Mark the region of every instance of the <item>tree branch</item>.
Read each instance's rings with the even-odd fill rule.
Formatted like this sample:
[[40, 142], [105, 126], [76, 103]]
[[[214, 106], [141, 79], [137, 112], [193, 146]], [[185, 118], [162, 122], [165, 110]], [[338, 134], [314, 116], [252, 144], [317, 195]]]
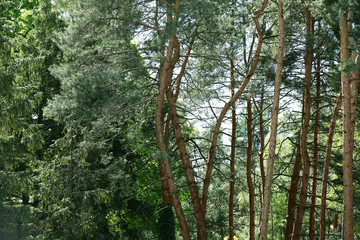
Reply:
[[149, 25], [148, 24], [137, 21], [135, 21], [128, 19], [113, 17], [108, 17], [106, 18], [100, 18], [100, 20], [114, 20], [126, 22], [131, 23], [135, 25], [139, 25], [147, 28], [152, 29], [158, 32], [159, 32], [163, 33], [162, 32], [164, 31], [153, 26]]

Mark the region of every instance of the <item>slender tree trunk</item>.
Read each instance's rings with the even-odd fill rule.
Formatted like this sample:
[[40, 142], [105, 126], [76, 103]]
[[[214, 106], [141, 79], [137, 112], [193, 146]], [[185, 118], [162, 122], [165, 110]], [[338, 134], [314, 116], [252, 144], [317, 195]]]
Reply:
[[247, 119], [247, 138], [248, 142], [247, 147], [247, 159], [246, 170], [247, 182], [249, 194], [250, 223], [249, 226], [249, 238], [250, 240], [254, 240], [255, 238], [255, 194], [254, 187], [251, 176], [252, 164], [252, 108], [251, 99], [247, 100], [247, 110], [248, 114]]
[[[195, 217], [198, 231], [198, 238], [202, 239], [206, 238], [205, 220], [202, 218], [199, 193], [196, 185], [195, 178], [193, 174], [191, 163], [189, 159], [184, 140], [182, 136], [180, 123], [177, 112], [175, 103], [178, 96], [179, 95], [181, 80], [185, 72], [185, 70], [192, 47], [194, 40], [194, 38], [190, 44], [179, 74], [177, 77], [177, 80], [174, 94], [172, 93], [171, 86], [171, 78], [168, 79], [168, 87], [166, 93], [170, 114], [167, 119], [165, 129], [165, 134], [168, 134], [170, 126], [170, 121], [171, 119], [174, 129], [175, 136], [185, 172], [192, 199], [192, 203], [194, 208]], [[166, 150], [168, 147], [168, 142], [166, 142]]]
[[332, 149], [333, 137], [337, 118], [342, 99], [342, 95], [340, 94], [338, 98], [334, 107], [330, 124], [329, 129], [327, 144], [327, 148], [326, 153], [324, 167], [323, 171], [322, 184], [321, 203], [320, 224], [320, 240], [325, 240], [326, 229], [325, 220], [326, 201], [327, 187], [327, 182], [331, 157]]
[[[296, 143], [296, 152], [295, 159], [292, 176], [291, 177], [291, 183], [289, 188], [287, 210], [286, 222], [286, 226], [284, 234], [284, 239], [287, 240], [291, 240], [292, 235], [293, 231], [295, 213], [295, 209], [297, 198], [298, 186], [300, 178], [301, 162], [301, 158], [300, 143]], [[302, 113], [301, 123], [303, 124], [304, 116]], [[302, 112], [304, 112], [304, 104], [302, 104]], [[303, 100], [304, 98], [304, 93], [303, 95]], [[301, 137], [301, 133], [300, 131], [300, 135]]]
[[271, 190], [273, 174], [273, 168], [275, 155], [278, 118], [279, 108], [280, 90], [283, 64], [284, 48], [285, 31], [283, 15], [283, 4], [281, 0], [278, 0], [278, 22], [279, 30], [278, 49], [277, 64], [275, 80], [275, 85], [273, 105], [272, 112], [271, 127], [270, 140], [269, 151], [269, 155], [267, 164], [265, 184], [264, 191], [264, 195], [261, 214], [260, 222], [260, 226], [259, 239], [264, 240], [267, 238], [268, 218], [270, 206], [271, 196]]
[[[297, 143], [296, 148], [296, 152], [295, 159], [292, 176], [291, 177], [291, 181], [288, 193], [287, 215], [286, 218], [286, 225], [284, 233], [284, 238], [285, 240], [289, 240], [292, 238], [293, 228], [294, 226], [295, 210], [297, 198], [298, 186], [300, 178], [301, 162], [301, 156], [300, 143]], [[301, 122], [303, 126], [304, 120], [304, 115], [302, 115], [302, 116]], [[302, 106], [302, 112], [304, 112], [304, 103]], [[303, 103], [304, 101], [304, 96], [305, 94], [303, 92]], [[301, 133], [300, 131], [300, 135], [301, 137]], [[303, 128], [302, 125], [301, 128]]]
[[318, 144], [319, 122], [319, 114], [320, 108], [319, 110], [320, 100], [320, 62], [320, 56], [317, 60], [316, 83], [316, 89], [315, 110], [314, 134], [313, 153], [313, 180], [312, 185], [311, 204], [310, 209], [309, 230], [309, 239], [311, 240], [315, 240], [315, 214], [316, 198], [317, 180], [316, 182], [317, 176], [318, 152]]
[[301, 158], [303, 162], [303, 174], [301, 184], [301, 190], [298, 205], [296, 219], [293, 232], [292, 239], [296, 240], [300, 239], [301, 228], [305, 211], [307, 194], [308, 185], [309, 181], [310, 167], [310, 161], [307, 150], [307, 136], [310, 119], [311, 100], [310, 97], [311, 77], [312, 69], [312, 57], [313, 51], [312, 45], [313, 43], [312, 38], [313, 28], [314, 30], [313, 20], [310, 11], [304, 6], [306, 26], [306, 30], [308, 41], [305, 51], [305, 66], [304, 89], [304, 116], [302, 129], [300, 142], [300, 146]]
[[203, 186], [202, 203], [203, 213], [205, 216], [206, 211], [210, 181], [211, 176], [213, 168], [216, 151], [216, 147], [221, 125], [224, 118], [227, 112], [242, 94], [254, 73], [257, 67], [261, 51], [264, 34], [261, 29], [259, 21], [260, 14], [264, 11], [268, 3], [268, 0], [264, 0], [260, 8], [253, 13], [253, 19], [255, 23], [258, 34], [258, 41], [257, 46], [251, 66], [248, 72], [245, 77], [243, 82], [232, 98], [227, 102], [220, 113], [220, 114], [215, 125], [214, 130], [212, 134], [212, 138], [209, 151], [209, 155], [206, 170]]
[[[351, 75], [345, 72], [341, 72], [341, 81], [343, 98], [342, 102], [343, 108], [343, 148], [343, 180], [344, 198], [343, 202], [344, 206], [343, 213], [343, 238], [349, 240], [353, 239], [353, 214], [352, 210], [353, 206], [353, 200], [352, 202], [353, 192], [352, 165], [352, 150], [350, 149], [351, 145], [351, 106], [350, 83]], [[340, 12], [340, 18], [341, 60], [342, 62], [349, 59], [349, 50], [347, 49], [350, 45], [349, 40], [349, 34], [347, 28], [347, 16], [346, 12]]]
[[261, 98], [259, 113], [259, 125], [260, 143], [260, 148], [259, 159], [260, 169], [262, 184], [262, 194], [263, 194], [265, 186], [265, 175], [264, 160], [265, 142], [265, 138], [263, 122], [263, 113], [264, 95], [264, 85], [262, 85]]
[[197, 228], [197, 235], [198, 239], [206, 239], [206, 234], [205, 219], [202, 213], [201, 203], [200, 201], [199, 192], [196, 184], [192, 166], [189, 157], [181, 130], [180, 120], [177, 112], [173, 94], [171, 90], [166, 91], [170, 114], [177, 144], [180, 155], [190, 191], [191, 198], [194, 211]]
[[297, 190], [300, 177], [299, 177], [301, 166], [301, 159], [300, 144], [297, 145], [295, 160], [291, 180], [289, 191], [286, 221], [286, 226], [284, 235], [284, 239], [286, 240], [290, 240], [292, 236], [293, 226], [294, 224], [295, 208], [297, 196]]
[[[235, 183], [235, 156], [236, 134], [236, 109], [234, 104], [232, 107], [232, 125], [231, 142], [230, 163], [230, 170], [231, 174], [230, 179], [229, 202], [229, 239], [232, 240], [234, 239], [234, 205]], [[231, 59], [230, 64], [231, 64], [230, 68], [231, 90], [231, 95], [234, 96], [235, 87], [234, 66], [234, 61], [235, 60]]]
[[[185, 71], [190, 55], [192, 48], [192, 46], [195, 40], [195, 36], [191, 41], [186, 55], [182, 64], [180, 72], [176, 79], [176, 85], [174, 93], [174, 101], [176, 102], [177, 99], [180, 91], [180, 87], [182, 78], [184, 75]], [[164, 170], [161, 164], [160, 166], [161, 181], [162, 193], [162, 197], [164, 205], [169, 206], [171, 203], [171, 197], [169, 193], [169, 189], [168, 184], [165, 177], [163, 177], [165, 173], [163, 172]], [[165, 122], [164, 130], [165, 146], [166, 151], [167, 151], [169, 147], [169, 143], [168, 139], [170, 128], [170, 120], [171, 120], [169, 115], [167, 115]]]
[[193, 37], [190, 42], [187, 52], [182, 65], [179, 73], [176, 79], [176, 85], [174, 93], [174, 100], [176, 103], [179, 94], [180, 92], [180, 87], [183, 76], [184, 76], [186, 67], [189, 60], [190, 55], [192, 50], [193, 45], [195, 41], [195, 37]]
[[160, 81], [159, 92], [157, 98], [155, 112], [155, 129], [158, 142], [159, 149], [164, 156], [160, 162], [160, 171], [162, 179], [162, 183], [167, 185], [161, 189], [169, 192], [162, 195], [166, 199], [164, 203], [168, 203], [168, 198], [167, 194], [171, 196], [172, 203], [174, 207], [181, 230], [182, 235], [183, 239], [187, 239], [190, 240], [191, 238], [187, 222], [177, 194], [176, 187], [173, 180], [172, 173], [169, 162], [166, 157], [166, 145], [164, 140], [162, 124], [162, 110], [164, 102], [164, 98], [165, 92], [168, 86], [171, 81], [172, 76], [174, 67], [179, 57], [179, 48], [177, 40], [174, 35], [170, 40], [167, 50], [167, 54], [166, 59], [163, 64], [162, 70], [160, 74]]
[[265, 142], [264, 126], [263, 121], [263, 114], [264, 108], [263, 110], [264, 102], [264, 86], [262, 83], [261, 90], [260, 101], [260, 105], [259, 107], [257, 106], [255, 101], [253, 101], [255, 107], [259, 115], [259, 131], [260, 143], [258, 155], [259, 157], [259, 161], [261, 180], [261, 184], [258, 186], [259, 190], [259, 194], [260, 208], [262, 208], [263, 196], [265, 184], [265, 175], [264, 162]]
[[[354, 142], [355, 120], [359, 74], [358, 70], [349, 70], [352, 72], [341, 72], [341, 78], [343, 101], [342, 100], [343, 110], [343, 148], [342, 146], [343, 154], [343, 186], [344, 192], [343, 229], [344, 239], [349, 240], [354, 239], [354, 230], [353, 195], [353, 150]], [[353, 11], [350, 10], [346, 12], [340, 12], [340, 28], [341, 50], [341, 62], [343, 63], [349, 59], [349, 47], [353, 47], [350, 42], [349, 35], [352, 31]], [[356, 65], [357, 55], [356, 51], [352, 51], [352, 58]]]
[[[197, 228], [197, 233], [198, 239], [206, 239], [206, 234], [205, 219], [202, 213], [201, 203], [198, 189], [196, 184], [195, 177], [193, 173], [193, 169], [191, 164], [183, 137], [180, 123], [176, 108], [175, 101], [178, 95], [178, 90], [180, 85], [178, 85], [175, 92], [175, 97], [171, 89], [171, 83], [173, 71], [175, 65], [179, 58], [180, 54], [180, 48], [176, 37], [172, 37], [170, 43], [172, 43], [173, 54], [170, 58], [170, 65], [168, 66], [165, 65], [167, 62], [164, 63], [164, 68], [168, 73], [165, 80], [166, 82], [166, 94], [169, 107], [170, 117], [174, 130], [176, 140], [180, 156], [187, 180], [194, 210], [195, 217]], [[183, 74], [181, 70], [179, 77], [178, 82], [180, 81]], [[183, 66], [186, 65], [187, 59], [186, 57]]]
[[[160, 163], [160, 170], [162, 178], [166, 178], [162, 182], [165, 187], [161, 188], [167, 191], [166, 186], [170, 193], [182, 233], [183, 239], [191, 239], [187, 223], [179, 200], [177, 194], [175, 185], [173, 180], [170, 166], [166, 157], [167, 144], [164, 140], [162, 125], [162, 110], [164, 103], [165, 91], [168, 100], [170, 113], [170, 118], [174, 127], [174, 131], [182, 162], [188, 182], [192, 199], [198, 231], [198, 239], [206, 239], [205, 221], [204, 220], [201, 211], [200, 199], [192, 170], [192, 167], [187, 154], [184, 140], [183, 140], [178, 116], [176, 111], [175, 100], [177, 97], [181, 79], [185, 69], [186, 64], [188, 60], [188, 55], [185, 59], [182, 68], [178, 77], [178, 83], [175, 92], [175, 97], [173, 95], [171, 85], [174, 68], [180, 57], [180, 47], [175, 34], [170, 39], [167, 50], [165, 62], [163, 62], [160, 74], [160, 82], [159, 91], [156, 104], [155, 113], [155, 127], [159, 148], [164, 156], [162, 161]], [[180, 7], [180, 0], [176, 0], [175, 5], [171, 7], [168, 7], [167, 21], [169, 22], [177, 20]], [[169, 131], [169, 120], [166, 123], [165, 133]], [[165, 193], [164, 199], [167, 201]], [[189, 51], [191, 51], [191, 45]]]

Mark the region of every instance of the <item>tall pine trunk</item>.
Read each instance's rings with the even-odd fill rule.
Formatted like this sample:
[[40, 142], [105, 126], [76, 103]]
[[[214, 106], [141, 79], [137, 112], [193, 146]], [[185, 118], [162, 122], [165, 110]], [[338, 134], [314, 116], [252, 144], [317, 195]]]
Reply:
[[169, 106], [170, 116], [174, 130], [176, 140], [182, 163], [187, 180], [188, 185], [190, 190], [190, 194], [194, 212], [196, 222], [197, 230], [197, 239], [206, 239], [206, 234], [205, 219], [202, 211], [199, 193], [195, 180], [195, 176], [194, 175], [193, 170], [186, 147], [185, 141], [182, 134], [181, 126], [174, 99], [172, 91], [168, 90], [166, 92], [168, 104]]
[[264, 94], [264, 85], [262, 85], [261, 94], [260, 106], [259, 113], [259, 127], [260, 141], [260, 145], [259, 160], [261, 177], [262, 185], [262, 194], [260, 195], [260, 199], [262, 199], [265, 186], [265, 178], [266, 178], [265, 174], [264, 161], [265, 141], [264, 127], [263, 120], [263, 114]]
[[304, 88], [304, 95], [303, 122], [301, 134], [300, 145], [300, 149], [301, 157], [303, 165], [303, 172], [301, 184], [301, 190], [298, 204], [297, 213], [292, 236], [293, 240], [299, 240], [305, 211], [310, 171], [310, 161], [307, 150], [307, 140], [308, 130], [310, 119], [311, 100], [310, 95], [311, 79], [312, 67], [313, 43], [312, 36], [314, 28], [313, 19], [309, 10], [305, 7], [304, 7], [306, 26], [306, 34], [307, 42], [306, 40], [305, 59], [305, 65]]
[[169, 204], [170, 199], [175, 209], [176, 215], [180, 226], [181, 232], [183, 239], [187, 239], [190, 240], [191, 238], [187, 222], [179, 199], [177, 193], [176, 187], [172, 176], [172, 172], [168, 160], [165, 156], [166, 156], [166, 144], [164, 140], [162, 122], [162, 110], [164, 103], [165, 92], [171, 80], [173, 74], [173, 70], [175, 65], [178, 60], [179, 54], [179, 48], [177, 40], [174, 35], [170, 40], [168, 45], [167, 50], [166, 60], [164, 61], [160, 75], [160, 82], [156, 104], [155, 111], [155, 130], [159, 149], [164, 156], [161, 160], [159, 166], [162, 179], [162, 191], [166, 191], [165, 193], [163, 192], [163, 198], [164, 204]]
[[275, 81], [275, 87], [274, 92], [271, 125], [270, 141], [269, 150], [269, 155], [267, 164], [266, 175], [262, 208], [260, 222], [260, 226], [259, 239], [264, 240], [267, 238], [268, 218], [270, 206], [271, 196], [271, 190], [273, 174], [273, 168], [275, 155], [278, 118], [279, 108], [280, 90], [283, 64], [284, 48], [285, 31], [283, 13], [283, 3], [279, 0], [278, 3], [278, 23], [279, 29], [278, 50], [277, 63]]
[[288, 197], [287, 212], [286, 221], [286, 225], [284, 235], [284, 239], [286, 240], [290, 240], [292, 236], [293, 228], [294, 223], [295, 211], [297, 196], [297, 190], [300, 177], [301, 161], [300, 144], [297, 144], [297, 146], [294, 165], [291, 180]]
[[357, 55], [356, 50], [352, 51], [352, 61], [349, 62], [349, 48], [352, 47], [349, 34], [351, 34], [353, 17], [353, 11], [350, 10], [346, 12], [340, 12], [340, 28], [341, 50], [341, 62], [344, 68], [342, 69], [341, 76], [342, 93], [343, 97], [342, 106], [343, 104], [343, 135], [342, 140], [343, 144], [342, 148], [343, 154], [343, 180], [344, 198], [343, 202], [344, 206], [343, 215], [343, 238], [349, 240], [354, 239], [354, 223], [353, 200], [353, 150], [354, 142], [355, 120], [359, 74], [357, 63]]
[[[189, 157], [184, 138], [182, 133], [181, 126], [175, 103], [179, 92], [179, 85], [183, 74], [184, 69], [188, 60], [188, 55], [187, 55], [184, 61], [183, 66], [177, 80], [178, 80], [176, 90], [174, 95], [171, 89], [171, 78], [168, 79], [168, 88], [166, 92], [166, 95], [169, 108], [170, 117], [173, 127], [173, 129], [180, 156], [184, 170], [190, 192], [191, 199], [195, 217], [197, 229], [197, 235], [198, 239], [206, 239], [206, 234], [205, 219], [202, 213], [201, 203], [198, 189], [196, 183], [192, 165]], [[189, 54], [191, 50], [191, 44], [188, 53]]]
[[312, 164], [313, 168], [313, 176], [312, 174], [313, 180], [312, 185], [311, 202], [310, 209], [309, 230], [309, 239], [311, 240], [315, 240], [315, 212], [316, 202], [317, 176], [318, 154], [318, 141], [319, 127], [320, 95], [320, 68], [321, 68], [320, 64], [321, 64], [320, 58], [319, 56], [317, 60], [316, 73], [316, 88], [315, 111], [314, 132], [313, 155], [313, 160]]
[[249, 212], [250, 216], [249, 233], [249, 238], [250, 240], [254, 240], [255, 238], [255, 192], [254, 187], [251, 176], [252, 171], [252, 106], [250, 98], [247, 102], [247, 138], [248, 143], [247, 146], [247, 155], [246, 172], [247, 182], [249, 194], [249, 207], [250, 211]]
[[[230, 170], [231, 174], [230, 179], [229, 202], [229, 239], [232, 240], [234, 239], [234, 205], [235, 183], [235, 156], [236, 134], [236, 109], [234, 104], [232, 107], [232, 126], [231, 141], [230, 162]], [[235, 68], [233, 59], [231, 59], [230, 62], [230, 68], [231, 90], [231, 95], [234, 96], [235, 86], [234, 68]]]
[[332, 149], [333, 137], [335, 129], [336, 122], [340, 106], [341, 106], [341, 104], [342, 98], [341, 93], [337, 99], [337, 100], [333, 111], [329, 128], [328, 136], [326, 153], [325, 157], [325, 161], [323, 169], [322, 185], [321, 202], [320, 223], [320, 240], [325, 240], [326, 229], [325, 220], [326, 203], [327, 185], [327, 181], [329, 173], [329, 169], [331, 157]]

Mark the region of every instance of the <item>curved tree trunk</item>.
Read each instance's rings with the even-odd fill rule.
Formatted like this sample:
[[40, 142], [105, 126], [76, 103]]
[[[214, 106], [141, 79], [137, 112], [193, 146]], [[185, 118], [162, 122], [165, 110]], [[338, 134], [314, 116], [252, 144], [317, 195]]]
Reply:
[[166, 91], [166, 92], [172, 124], [174, 129], [175, 136], [182, 163], [187, 180], [188, 186], [189, 186], [192, 203], [194, 210], [195, 217], [197, 228], [197, 239], [206, 239], [206, 234], [205, 219], [202, 213], [201, 203], [200, 201], [199, 192], [196, 184], [192, 166], [189, 157], [181, 130], [181, 127], [175, 104], [174, 97], [171, 90]]
[[[177, 99], [180, 91], [180, 87], [182, 78], [184, 76], [186, 65], [187, 65], [195, 38], [193, 38], [190, 43], [187, 53], [182, 64], [180, 72], [176, 79], [176, 86], [174, 92], [173, 100], [175, 103]], [[168, 207], [171, 203], [171, 196], [169, 193], [169, 187], [165, 177], [162, 176], [166, 175], [163, 173], [164, 169], [164, 168], [160, 163], [160, 171], [162, 178], [161, 185], [162, 189], [162, 193], [163, 203]], [[165, 121], [164, 132], [164, 136], [166, 140], [168, 136], [170, 129], [170, 124], [171, 118], [169, 114], [168, 114]], [[168, 150], [169, 146], [169, 142], [167, 139], [165, 142], [165, 147], [166, 151]], [[169, 90], [170, 92], [170, 86], [168, 86]]]
[[262, 47], [263, 40], [264, 34], [261, 29], [259, 21], [260, 14], [264, 11], [268, 3], [268, 0], [264, 0], [260, 8], [254, 12], [252, 17], [255, 23], [258, 34], [258, 41], [257, 46], [251, 66], [242, 83], [240, 87], [236, 92], [232, 98], [226, 103], [221, 112], [217, 120], [212, 134], [212, 138], [210, 146], [208, 159], [207, 163], [205, 176], [203, 185], [202, 204], [202, 211], [205, 216], [206, 210], [211, 176], [213, 168], [215, 157], [216, 151], [216, 147], [221, 125], [224, 118], [227, 112], [242, 94], [254, 73], [257, 67]]
[[164, 98], [165, 92], [171, 80], [173, 74], [173, 70], [175, 65], [178, 60], [179, 52], [177, 39], [174, 35], [170, 40], [167, 50], [167, 54], [166, 59], [163, 64], [162, 70], [160, 75], [160, 79], [159, 92], [157, 98], [155, 112], [155, 127], [156, 135], [158, 142], [159, 149], [164, 156], [160, 162], [160, 171], [162, 179], [162, 191], [168, 191], [168, 193], [163, 193], [164, 204], [169, 204], [169, 199], [168, 195], [170, 195], [177, 217], [180, 226], [183, 239], [191, 239], [190, 233], [182, 207], [178, 197], [171, 170], [170, 165], [166, 157], [166, 145], [164, 140], [162, 124], [162, 110], [164, 102]]
[[[173, 51], [170, 57], [169, 53], [163, 67], [163, 71], [165, 72], [164, 77], [160, 82], [165, 81], [165, 89], [167, 100], [169, 107], [170, 117], [174, 130], [176, 141], [182, 162], [190, 192], [196, 222], [197, 230], [197, 235], [198, 239], [206, 239], [206, 235], [205, 218], [202, 212], [201, 203], [198, 189], [197, 187], [193, 170], [182, 134], [180, 122], [175, 103], [177, 96], [178, 96], [181, 79], [184, 73], [186, 64], [188, 60], [188, 55], [185, 59], [179, 75], [177, 80], [177, 86], [175, 92], [175, 97], [172, 91], [171, 86], [172, 77], [175, 65], [179, 59], [180, 55], [180, 47], [176, 37], [174, 35], [170, 40], [168, 52]], [[176, 5], [174, 9], [175, 13], [174, 15], [174, 19], [177, 19], [177, 14], [179, 10], [180, 5], [180, 1], [176, 0]], [[174, 21], [170, 16], [169, 21]], [[188, 54], [191, 50], [191, 45], [188, 52]], [[161, 73], [161, 78], [163, 75]]]
[[262, 208], [260, 222], [260, 226], [259, 239], [264, 240], [267, 238], [268, 218], [270, 206], [271, 194], [271, 190], [273, 174], [273, 168], [275, 155], [278, 118], [279, 108], [280, 90], [282, 74], [283, 62], [284, 51], [285, 29], [283, 15], [283, 3], [279, 0], [278, 3], [278, 18], [279, 32], [278, 49], [277, 64], [275, 80], [275, 85], [273, 105], [272, 112], [271, 127], [270, 140], [269, 151], [269, 155], [267, 164], [266, 175]]

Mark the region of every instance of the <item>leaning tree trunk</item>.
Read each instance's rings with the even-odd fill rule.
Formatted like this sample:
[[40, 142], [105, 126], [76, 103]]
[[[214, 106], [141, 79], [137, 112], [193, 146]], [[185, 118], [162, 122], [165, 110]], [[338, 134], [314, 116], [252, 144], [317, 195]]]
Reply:
[[[168, 181], [166, 177], [166, 168], [163, 161], [159, 165], [161, 180], [161, 189], [163, 204], [166, 206], [171, 206], [172, 201], [171, 198]], [[176, 86], [174, 92], [174, 101], [176, 102], [177, 99], [179, 94], [180, 90], [181, 81], [183, 77], [185, 72], [186, 66], [188, 62], [192, 48], [192, 46], [195, 40], [195, 36], [191, 41], [187, 51], [187, 53], [182, 64], [181, 69], [176, 79]], [[168, 151], [170, 142], [168, 138], [170, 130], [170, 115], [168, 114], [166, 118], [164, 126], [163, 135], [165, 143], [165, 152]], [[172, 211], [164, 210], [168, 213], [172, 214], [173, 217]], [[164, 52], [163, 49], [162, 52]], [[168, 230], [167, 228], [166, 231]]]
[[312, 46], [312, 41], [311, 39], [314, 28], [313, 21], [310, 11], [304, 6], [305, 15], [307, 39], [308, 39], [305, 51], [305, 61], [304, 92], [304, 116], [302, 129], [300, 142], [300, 146], [301, 158], [303, 162], [303, 172], [301, 184], [301, 190], [298, 204], [297, 213], [292, 236], [292, 240], [296, 240], [300, 239], [301, 228], [305, 211], [308, 185], [309, 180], [310, 168], [310, 161], [307, 150], [307, 136], [310, 119], [311, 100], [310, 97], [311, 77], [312, 69], [312, 53], [313, 55]]
[[202, 203], [202, 211], [205, 216], [206, 213], [207, 203], [211, 177], [215, 158], [217, 141], [220, 133], [220, 128], [223, 120], [227, 112], [242, 94], [254, 73], [256, 69], [258, 64], [264, 36], [264, 33], [261, 28], [259, 20], [260, 15], [264, 10], [268, 4], [268, 0], [264, 0], [260, 8], [255, 11], [252, 16], [255, 23], [258, 36], [258, 41], [255, 53], [250, 68], [243, 81], [241, 85], [234, 95], [225, 105], [221, 111], [213, 130], [209, 153], [204, 180], [203, 186]]
[[[188, 60], [188, 57], [185, 58], [184, 63], [177, 80], [177, 85], [176, 90], [174, 95], [171, 88], [171, 84], [174, 67], [180, 56], [180, 47], [178, 42], [175, 36], [170, 40], [174, 39], [173, 48], [174, 53], [170, 59], [170, 65], [166, 68], [165, 63], [164, 66], [165, 71], [168, 71], [168, 75], [164, 81], [166, 81], [166, 95], [169, 108], [170, 118], [172, 123], [176, 141], [180, 155], [185, 174], [190, 192], [191, 199], [197, 228], [197, 239], [206, 239], [206, 232], [205, 219], [204, 215], [202, 211], [201, 203], [199, 193], [196, 183], [191, 162], [187, 151], [185, 141], [182, 133], [181, 126], [175, 102], [177, 98], [181, 80], [182, 76], [184, 73], [186, 64]], [[176, 20], [180, 5], [180, 1], [176, 0], [175, 13], [174, 20]], [[188, 54], [191, 50], [191, 45], [188, 51]], [[174, 19], [169, 19], [172, 21]]]
[[169, 108], [170, 118], [172, 123], [176, 141], [182, 162], [182, 166], [183, 166], [190, 192], [194, 214], [196, 222], [198, 239], [206, 239], [206, 233], [205, 220], [202, 213], [201, 203], [198, 189], [196, 184], [195, 177], [193, 173], [193, 169], [186, 147], [185, 141], [182, 133], [181, 126], [175, 103], [179, 93], [180, 84], [182, 76], [183, 76], [188, 59], [191, 50], [192, 42], [191, 43], [186, 56], [180, 72], [177, 79], [177, 85], [174, 93], [172, 92], [171, 87], [171, 78], [168, 78], [166, 95], [168, 103]]
[[357, 54], [355, 50], [352, 51], [352, 60], [349, 61], [349, 47], [355, 47], [350, 40], [350, 35], [352, 30], [353, 12], [350, 10], [346, 12], [340, 12], [340, 28], [341, 50], [341, 61], [342, 65], [341, 78], [342, 91], [343, 99], [342, 103], [343, 107], [343, 135], [342, 140], [343, 144], [342, 148], [343, 154], [343, 187], [344, 191], [343, 226], [343, 238], [349, 240], [354, 239], [354, 227], [353, 196], [353, 150], [354, 142], [355, 120], [359, 74], [357, 63]]
[[288, 197], [287, 212], [286, 221], [286, 225], [284, 235], [284, 239], [286, 240], [290, 240], [292, 236], [293, 227], [294, 223], [295, 209], [297, 196], [297, 192], [298, 184], [300, 179], [301, 159], [300, 144], [297, 145], [295, 160], [291, 180]]
[[180, 156], [184, 170], [187, 179], [188, 187], [189, 185], [191, 199], [194, 211], [197, 229], [197, 236], [199, 240], [206, 239], [206, 234], [205, 219], [202, 213], [201, 203], [200, 201], [199, 192], [196, 184], [192, 166], [189, 157], [186, 147], [185, 141], [183, 137], [180, 122], [175, 103], [174, 98], [172, 91], [168, 90], [166, 93], [169, 107], [170, 115], [171, 119]]
[[285, 31], [283, 13], [283, 4], [281, 0], [278, 0], [278, 22], [279, 30], [278, 49], [277, 64], [275, 80], [275, 86], [273, 103], [271, 125], [270, 141], [269, 150], [269, 155], [267, 164], [266, 175], [262, 208], [260, 222], [260, 226], [259, 239], [264, 240], [267, 238], [268, 218], [270, 206], [271, 196], [271, 190], [273, 174], [273, 168], [275, 155], [278, 118], [279, 108], [280, 90], [283, 64], [284, 48]]
[[342, 99], [342, 95], [340, 94], [337, 100], [333, 111], [329, 128], [328, 138], [327, 143], [327, 147], [324, 166], [323, 171], [322, 184], [321, 203], [320, 224], [320, 240], [325, 240], [326, 227], [325, 222], [326, 199], [327, 189], [327, 180], [328, 176], [332, 150], [333, 137], [335, 129], [336, 121], [341, 103]]
[[160, 170], [162, 179], [162, 184], [167, 184], [161, 189], [164, 191], [169, 191], [163, 195], [164, 203], [169, 204], [168, 196], [170, 196], [174, 207], [181, 230], [182, 235], [183, 239], [191, 239], [191, 238], [187, 222], [177, 194], [176, 186], [175, 186], [170, 165], [166, 157], [166, 144], [164, 140], [162, 122], [162, 109], [164, 104], [164, 100], [165, 92], [168, 87], [168, 83], [171, 82], [174, 67], [179, 57], [179, 48], [177, 40], [174, 35], [170, 40], [167, 50], [167, 54], [166, 59], [163, 64], [162, 70], [160, 75], [160, 79], [159, 92], [157, 98], [155, 112], [155, 127], [156, 135], [158, 142], [159, 149], [162, 153], [163, 156], [160, 162]]

